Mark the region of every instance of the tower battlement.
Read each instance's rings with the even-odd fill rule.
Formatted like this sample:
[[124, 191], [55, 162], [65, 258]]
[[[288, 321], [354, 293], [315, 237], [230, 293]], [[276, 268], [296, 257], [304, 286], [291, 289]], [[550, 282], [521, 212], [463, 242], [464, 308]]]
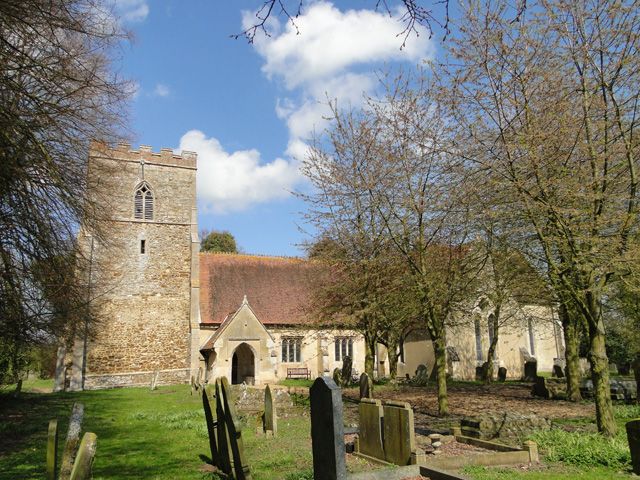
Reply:
[[122, 142], [113, 146], [100, 142], [93, 141], [90, 146], [90, 156], [106, 158], [122, 161], [140, 163], [141, 160], [149, 164], [165, 165], [193, 169], [197, 169], [197, 153], [190, 151], [183, 150], [179, 155], [174, 153], [173, 149], [169, 148], [161, 148], [159, 152], [153, 152], [152, 146], [140, 145], [139, 150], [132, 149], [130, 144]]

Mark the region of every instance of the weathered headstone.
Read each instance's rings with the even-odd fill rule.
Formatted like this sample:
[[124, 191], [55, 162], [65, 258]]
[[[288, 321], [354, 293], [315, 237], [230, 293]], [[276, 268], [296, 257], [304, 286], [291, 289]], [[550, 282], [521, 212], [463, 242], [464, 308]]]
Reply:
[[343, 359], [343, 364], [341, 372], [342, 386], [347, 386], [351, 383], [352, 369], [352, 361], [351, 357], [347, 355]]
[[54, 419], [49, 421], [47, 449], [47, 480], [56, 480], [57, 466], [57, 451], [58, 435], [57, 420]]
[[411, 381], [412, 384], [418, 386], [424, 386], [428, 384], [429, 378], [429, 373], [428, 368], [425, 364], [420, 364], [416, 369], [414, 378]]
[[159, 372], [160, 371], [156, 370], [152, 373], [152, 377], [150, 385], [150, 389], [153, 391], [157, 389], [157, 387], [159, 376]]
[[91, 471], [97, 445], [97, 438], [96, 434], [88, 432], [89, 433], [85, 433], [80, 444], [70, 477], [70, 480], [89, 480], [91, 477]]
[[531, 382], [535, 382], [537, 375], [537, 362], [534, 358], [534, 360], [529, 360], [525, 362], [524, 367], [524, 381]]
[[332, 378], [334, 382], [337, 386], [341, 386], [342, 384], [342, 378], [341, 369], [339, 368], [335, 368], [333, 372]]
[[358, 433], [359, 445], [359, 453], [383, 460], [385, 460], [385, 456], [383, 444], [382, 430], [383, 408], [380, 400], [376, 400], [368, 398], [363, 398], [359, 405], [359, 429]]
[[373, 398], [373, 383], [371, 379], [367, 373], [363, 372], [360, 377], [359, 384], [359, 399], [368, 398]]
[[553, 366], [552, 375], [557, 378], [564, 378], [565, 376], [564, 372], [561, 366], [557, 364], [554, 364]]
[[636, 474], [640, 474], [640, 419], [636, 419], [627, 423], [626, 426], [627, 436], [631, 454], [633, 472]]
[[334, 381], [327, 377], [318, 377], [310, 389], [312, 450], [313, 460], [314, 480], [346, 480], [347, 476], [346, 470], [342, 398], [340, 389]]
[[414, 418], [413, 411], [408, 403], [390, 401], [385, 404], [383, 408], [384, 417], [383, 440], [386, 461], [398, 465], [409, 465], [411, 460], [411, 454], [415, 447]]
[[251, 476], [250, 469], [245, 458], [243, 441], [241, 433], [241, 428], [236, 416], [235, 409], [230, 394], [229, 382], [226, 377], [222, 377], [220, 384], [221, 397], [218, 401], [222, 401], [224, 405], [226, 427], [232, 454], [234, 471], [236, 480], [251, 480]]
[[548, 378], [540, 376], [537, 376], [532, 391], [533, 395], [536, 396], [548, 399], [566, 399], [567, 395], [567, 385], [565, 379], [552, 378]]
[[506, 381], [507, 373], [507, 369], [504, 367], [500, 367], [498, 370], [498, 381], [500, 382], [504, 382]]
[[72, 408], [66, 440], [62, 458], [59, 476], [60, 480], [65, 480], [70, 477], [74, 462], [78, 445], [80, 440], [80, 435], [84, 412], [84, 407], [82, 403], [74, 403]]
[[202, 394], [203, 405], [209, 440], [211, 454], [211, 458], [213, 465], [220, 466], [219, 452], [218, 451], [216, 436], [216, 419], [217, 421], [216, 412], [217, 412], [216, 403], [215, 387], [212, 385], [207, 385], [205, 389], [203, 389]]
[[221, 394], [222, 389], [220, 379], [216, 379], [215, 383], [216, 413], [217, 422], [216, 425], [216, 437], [217, 443], [219, 464], [217, 465], [225, 474], [230, 475], [233, 471], [233, 466], [232, 461], [229, 435], [227, 429], [227, 425], [224, 419], [226, 414], [223, 400]]
[[264, 431], [267, 436], [275, 436], [277, 432], [277, 416], [276, 405], [273, 400], [270, 388], [268, 384], [265, 389], [264, 412]]

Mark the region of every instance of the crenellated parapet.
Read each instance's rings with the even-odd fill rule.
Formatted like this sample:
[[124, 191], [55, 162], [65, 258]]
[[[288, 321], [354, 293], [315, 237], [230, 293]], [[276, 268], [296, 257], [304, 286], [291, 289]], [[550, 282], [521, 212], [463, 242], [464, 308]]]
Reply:
[[190, 151], [183, 150], [179, 155], [174, 153], [173, 149], [169, 148], [161, 148], [159, 152], [153, 152], [152, 146], [142, 145], [137, 149], [132, 149], [130, 144], [122, 142], [112, 146], [101, 142], [93, 141], [90, 146], [90, 156], [108, 158], [122, 161], [139, 163], [143, 160], [145, 164], [174, 166], [184, 168], [197, 169], [197, 153]]

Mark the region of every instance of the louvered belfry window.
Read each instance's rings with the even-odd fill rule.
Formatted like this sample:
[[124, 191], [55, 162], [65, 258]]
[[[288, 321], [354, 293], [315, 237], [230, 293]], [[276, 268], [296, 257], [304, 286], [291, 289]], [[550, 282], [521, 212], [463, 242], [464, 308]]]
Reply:
[[149, 186], [145, 181], [136, 188], [134, 199], [134, 216], [136, 219], [153, 220], [154, 210], [154, 201], [153, 194]]

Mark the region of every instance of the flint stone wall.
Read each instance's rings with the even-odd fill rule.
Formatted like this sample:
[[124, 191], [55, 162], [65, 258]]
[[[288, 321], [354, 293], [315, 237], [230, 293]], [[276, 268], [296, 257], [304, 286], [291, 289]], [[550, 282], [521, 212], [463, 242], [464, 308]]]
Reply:
[[[154, 375], [156, 371], [146, 371], [144, 372], [134, 372], [98, 375], [86, 375], [84, 389], [98, 389], [119, 387], [150, 386]], [[157, 373], [159, 373], [157, 385], [167, 385], [183, 383], [188, 383], [190, 371], [189, 369], [174, 369], [170, 370], [162, 370]]]

